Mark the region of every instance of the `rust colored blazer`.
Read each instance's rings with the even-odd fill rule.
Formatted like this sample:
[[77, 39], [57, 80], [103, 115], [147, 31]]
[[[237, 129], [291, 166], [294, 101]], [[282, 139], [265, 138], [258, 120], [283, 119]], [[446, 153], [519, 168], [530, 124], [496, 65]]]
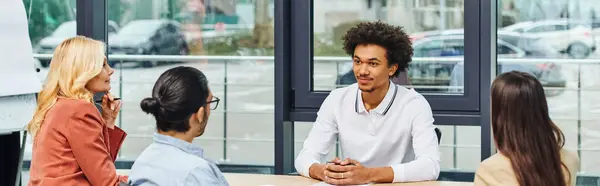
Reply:
[[91, 103], [80, 100], [59, 98], [55, 105], [48, 111], [39, 131], [34, 140], [33, 144], [29, 186], [75, 185], [80, 186], [92, 185], [97, 186], [111, 186], [127, 181], [127, 177], [117, 175], [114, 163], [119, 149], [127, 133], [116, 127], [109, 130], [96, 107]]

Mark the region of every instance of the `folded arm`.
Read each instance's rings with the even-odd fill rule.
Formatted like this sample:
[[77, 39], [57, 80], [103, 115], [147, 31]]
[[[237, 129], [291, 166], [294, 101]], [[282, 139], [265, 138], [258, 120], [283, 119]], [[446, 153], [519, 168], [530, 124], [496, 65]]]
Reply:
[[295, 161], [295, 168], [300, 174], [307, 177], [311, 177], [315, 179], [322, 179], [322, 175], [324, 171], [324, 164], [323, 160], [328, 153], [331, 147], [334, 143], [335, 138], [338, 132], [337, 124], [336, 124], [333, 112], [333, 105], [331, 97], [327, 97], [317, 114], [317, 118], [306, 140], [304, 141], [303, 148], [299, 154]]

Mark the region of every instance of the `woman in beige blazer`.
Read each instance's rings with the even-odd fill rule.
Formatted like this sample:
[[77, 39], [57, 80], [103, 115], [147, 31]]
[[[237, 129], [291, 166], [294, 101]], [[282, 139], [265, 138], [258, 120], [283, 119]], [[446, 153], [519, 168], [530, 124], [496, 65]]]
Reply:
[[475, 185], [546, 186], [559, 186], [576, 185], [576, 174], [580, 169], [578, 156], [563, 149], [564, 143], [564, 136], [560, 129], [552, 122], [549, 116], [547, 103], [541, 83], [534, 77], [526, 73], [512, 71], [498, 76], [492, 85], [491, 94], [492, 127], [494, 139], [498, 152], [481, 163], [476, 172]]

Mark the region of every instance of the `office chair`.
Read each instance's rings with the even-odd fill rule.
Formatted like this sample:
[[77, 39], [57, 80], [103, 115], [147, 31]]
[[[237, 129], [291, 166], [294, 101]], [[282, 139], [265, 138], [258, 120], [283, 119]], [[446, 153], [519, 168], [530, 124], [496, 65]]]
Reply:
[[436, 127], [434, 130], [436, 134], [438, 140], [438, 144], [440, 144], [441, 140], [442, 134], [441, 130]]

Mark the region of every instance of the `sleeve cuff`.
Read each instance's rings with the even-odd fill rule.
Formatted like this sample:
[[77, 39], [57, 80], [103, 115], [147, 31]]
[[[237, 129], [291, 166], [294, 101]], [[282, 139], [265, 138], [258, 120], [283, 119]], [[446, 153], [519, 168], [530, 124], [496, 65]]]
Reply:
[[120, 148], [124, 140], [127, 135], [127, 133], [123, 131], [123, 130], [116, 126], [112, 129], [108, 128], [109, 134], [109, 138], [108, 140], [109, 144], [109, 148], [112, 160], [115, 161], [116, 161], [117, 155]]
[[316, 162], [310, 162], [305, 164], [304, 167], [303, 169], [302, 167], [302, 175], [307, 176], [305, 177], [310, 178], [310, 166], [311, 166], [316, 163], [320, 163], [318, 162], [314, 161]]
[[320, 163], [316, 161], [310, 161], [304, 164], [300, 173], [302, 175], [309, 178], [311, 177], [310, 174], [310, 167], [315, 163]]
[[393, 171], [394, 177], [393, 181], [394, 183], [403, 182], [406, 180], [405, 175], [405, 165], [403, 164], [397, 164], [399, 165], [395, 165], [391, 166]]

